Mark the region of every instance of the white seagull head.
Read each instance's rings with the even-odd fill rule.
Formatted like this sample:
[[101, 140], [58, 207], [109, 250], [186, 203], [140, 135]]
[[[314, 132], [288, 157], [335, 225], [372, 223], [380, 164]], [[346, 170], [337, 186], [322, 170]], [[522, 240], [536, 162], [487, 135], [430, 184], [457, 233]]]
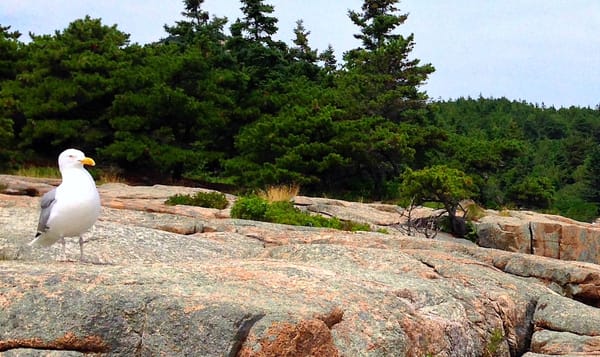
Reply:
[[60, 154], [58, 160], [59, 167], [60, 171], [70, 168], [81, 168], [85, 165], [95, 166], [94, 160], [86, 156], [82, 151], [75, 149], [67, 149]]

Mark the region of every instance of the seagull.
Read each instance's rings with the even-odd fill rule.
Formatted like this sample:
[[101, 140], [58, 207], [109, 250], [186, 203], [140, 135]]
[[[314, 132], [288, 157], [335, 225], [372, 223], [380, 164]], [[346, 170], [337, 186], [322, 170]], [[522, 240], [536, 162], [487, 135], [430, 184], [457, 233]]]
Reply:
[[94, 225], [100, 213], [100, 198], [93, 178], [83, 165], [95, 166], [94, 160], [85, 156], [82, 151], [75, 149], [67, 149], [58, 156], [58, 163], [63, 182], [59, 186], [43, 195], [41, 201], [41, 209], [37, 231], [35, 239], [28, 244], [34, 246], [48, 247], [61, 240], [63, 248], [63, 256], [65, 256], [65, 237], [79, 237], [80, 255], [80, 260], [83, 260], [83, 240], [82, 235]]

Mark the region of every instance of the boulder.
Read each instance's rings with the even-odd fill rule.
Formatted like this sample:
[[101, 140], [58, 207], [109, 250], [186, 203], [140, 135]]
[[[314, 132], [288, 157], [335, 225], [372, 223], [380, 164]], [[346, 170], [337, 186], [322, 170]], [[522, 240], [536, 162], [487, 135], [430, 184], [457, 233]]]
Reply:
[[600, 227], [593, 224], [581, 222], [558, 216], [525, 211], [505, 211], [499, 212], [492, 210], [487, 210], [485, 216], [476, 222], [476, 226], [478, 237], [478, 242], [480, 246], [555, 258], [556, 259], [588, 262], [600, 264]]
[[531, 342], [531, 350], [539, 352], [548, 355], [554, 355], [552, 356], [571, 354], [575, 355], [598, 356], [600, 355], [600, 336], [592, 336], [580, 335], [569, 332], [560, 332], [548, 330], [541, 330], [534, 333]]
[[539, 296], [533, 319], [535, 332], [532, 337], [530, 351], [537, 353], [552, 355], [584, 355], [589, 356], [600, 355], [600, 310], [580, 303], [567, 298], [551, 294]]

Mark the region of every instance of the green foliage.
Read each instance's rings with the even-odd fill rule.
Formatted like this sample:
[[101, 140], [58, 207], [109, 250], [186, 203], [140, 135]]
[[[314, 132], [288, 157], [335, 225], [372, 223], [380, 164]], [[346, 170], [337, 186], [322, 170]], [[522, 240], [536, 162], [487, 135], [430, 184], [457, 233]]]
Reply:
[[513, 187], [510, 194], [516, 204], [525, 207], [535, 207], [546, 208], [550, 206], [554, 192], [554, 188], [548, 177], [542, 177], [528, 176]]
[[257, 196], [239, 197], [234, 204], [231, 210], [231, 217], [236, 218], [251, 220], [264, 221], [267, 210], [269, 205], [267, 201]]
[[19, 40], [21, 35], [18, 31], [10, 32], [10, 26], [0, 26], [0, 170], [6, 170], [12, 168], [16, 155], [14, 148], [15, 130], [14, 132], [15, 121], [18, 121], [18, 108], [19, 104], [6, 88], [8, 82], [15, 79], [18, 73], [18, 64], [22, 57], [22, 50], [23, 45]]
[[584, 186], [583, 189], [583, 198], [589, 201], [600, 205], [600, 144], [596, 144], [593, 148], [591, 148], [583, 163], [583, 175], [582, 182]]
[[400, 187], [400, 196], [404, 199], [405, 205], [408, 201], [415, 205], [419, 205], [428, 201], [441, 203], [448, 214], [449, 222], [448, 232], [449, 231], [459, 236], [464, 236], [467, 232], [464, 219], [456, 215], [457, 208], [459, 207], [460, 201], [473, 197], [476, 189], [472, 179], [462, 171], [442, 165], [438, 165], [415, 171], [408, 169], [402, 177], [402, 183]]
[[20, 49], [23, 45], [19, 40], [21, 34], [17, 31], [10, 31], [11, 26], [0, 26], [0, 80], [13, 79], [17, 73], [17, 67], [13, 65], [22, 57]]
[[472, 222], [473, 221], [467, 221], [466, 224], [467, 227], [466, 231], [467, 231], [465, 235], [464, 234], [464, 238], [473, 242], [477, 244], [479, 236], [478, 238], [477, 230], [475, 226]]
[[327, 227], [331, 225], [329, 219], [321, 216], [307, 214], [300, 211], [299, 209], [295, 208], [291, 202], [279, 201], [281, 202], [274, 202], [269, 205], [265, 214], [265, 221], [284, 224], [303, 226]]
[[197, 192], [196, 194], [192, 195], [177, 194], [168, 198], [165, 202], [165, 204], [170, 205], [187, 205], [205, 207], [210, 208], [223, 209], [227, 207], [228, 203], [225, 194], [218, 192]]
[[302, 211], [295, 207], [291, 202], [285, 201], [280, 201], [269, 203], [264, 199], [257, 196], [249, 196], [245, 197], [240, 197], [232, 207], [231, 214], [232, 218], [239, 218], [291, 225], [331, 228], [350, 231], [370, 231], [370, 225], [351, 221], [342, 221], [336, 218], [329, 218], [318, 215], [313, 215]]
[[485, 350], [485, 356], [493, 357], [497, 355], [505, 338], [502, 329], [497, 328], [492, 331], [489, 342], [488, 340]]
[[592, 222], [597, 218], [600, 211], [600, 204], [595, 202], [590, 202], [585, 199], [585, 195], [581, 193], [588, 189], [581, 183], [577, 183], [563, 187], [554, 194], [554, 203], [550, 212], [568, 217], [585, 222]]
[[470, 198], [475, 194], [475, 187], [473, 181], [470, 177], [460, 170], [447, 167], [443, 165], [437, 165], [425, 169], [414, 171], [409, 169], [402, 176], [402, 183], [400, 189], [402, 197], [407, 200], [413, 200], [415, 204], [420, 204], [429, 201], [442, 203], [450, 215], [454, 216], [459, 203], [462, 200]]
[[386, 42], [393, 41], [402, 37], [400, 35], [392, 33], [394, 29], [405, 22], [408, 16], [405, 14], [398, 14], [398, 9], [396, 6], [397, 0], [367, 0], [363, 2], [362, 8], [363, 12], [349, 11], [349, 16], [352, 22], [361, 28], [361, 34], [354, 35], [354, 37], [361, 40], [364, 47], [369, 50], [374, 50], [386, 44]]
[[20, 148], [34, 150], [53, 157], [66, 147], [75, 146], [83, 149], [88, 152], [103, 143], [108, 134], [106, 122], [103, 117], [112, 98], [115, 89], [113, 74], [120, 66], [124, 66], [122, 46], [128, 45], [128, 36], [113, 27], [103, 26], [99, 19], [86, 18], [72, 22], [66, 30], [58, 32], [53, 36], [33, 36], [31, 42], [23, 50], [23, 59], [18, 61], [19, 75], [3, 84], [1, 95], [4, 104], [8, 101], [15, 104], [4, 108], [4, 112], [11, 116], [20, 139]]

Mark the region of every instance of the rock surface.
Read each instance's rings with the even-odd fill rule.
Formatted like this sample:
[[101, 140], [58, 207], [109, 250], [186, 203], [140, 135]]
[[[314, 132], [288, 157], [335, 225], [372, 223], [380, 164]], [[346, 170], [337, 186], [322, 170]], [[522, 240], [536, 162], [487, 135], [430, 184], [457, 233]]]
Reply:
[[525, 211], [504, 211], [502, 215], [496, 211], [488, 210], [486, 216], [480, 219], [476, 226], [479, 239], [480, 246], [555, 258], [556, 259], [582, 261], [600, 264], [600, 226], [573, 220], [559, 216]]
[[78, 245], [75, 239], [67, 239], [67, 256], [71, 261], [56, 261], [61, 245], [45, 249], [29, 249], [26, 245], [34, 235], [37, 222], [39, 198], [14, 194], [42, 192], [56, 182], [0, 176], [0, 182], [11, 195], [0, 194], [0, 353], [7, 356], [154, 355], [183, 356], [497, 356], [600, 355], [600, 266], [591, 263], [566, 261], [529, 254], [477, 247], [469, 242], [439, 235], [435, 240], [406, 236], [393, 229], [403, 218], [397, 208], [387, 205], [365, 205], [335, 200], [300, 197], [295, 202], [312, 211], [365, 222], [377, 227], [388, 227], [388, 234], [369, 232], [356, 233], [305, 227], [296, 227], [227, 218], [230, 211], [181, 206], [164, 206], [164, 199], [176, 193], [191, 193], [200, 189], [167, 186], [135, 187], [111, 183], [100, 187], [104, 208], [94, 231], [86, 235], [85, 262], [78, 262]]

